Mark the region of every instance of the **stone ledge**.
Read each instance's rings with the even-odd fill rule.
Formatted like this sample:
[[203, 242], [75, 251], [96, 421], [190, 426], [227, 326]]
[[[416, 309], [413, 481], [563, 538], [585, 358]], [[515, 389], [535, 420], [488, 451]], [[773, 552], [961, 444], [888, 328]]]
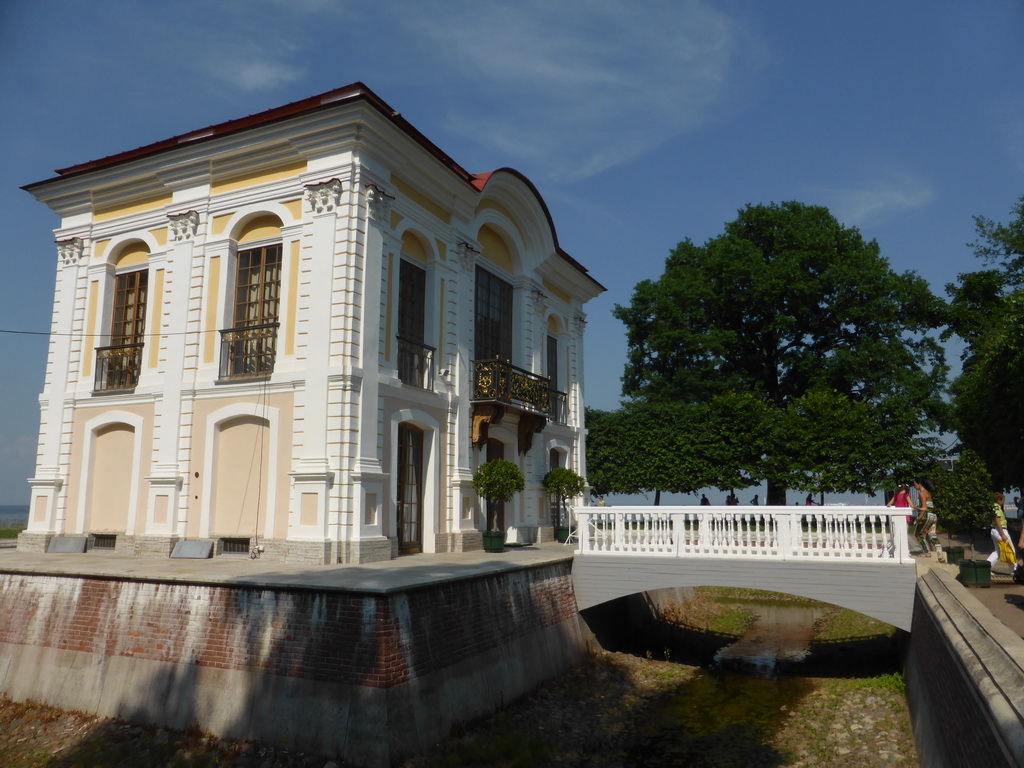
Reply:
[[[996, 754], [1002, 756], [1007, 766], [1024, 766], [1024, 698], [1020, 693], [1024, 688], [1024, 641], [1001, 622], [948, 572], [935, 567], [919, 579], [911, 648], [906, 670], [908, 698], [914, 722], [916, 740], [923, 765], [956, 765], [959, 758], [972, 754], [988, 765], [998, 765]], [[954, 690], [938, 690], [933, 679], [939, 668], [954, 665], [968, 693], [959, 695], [958, 706], [963, 710], [952, 721], [942, 714], [949, 706], [942, 696], [958, 696]], [[931, 646], [926, 658], [919, 658], [926, 645]]]

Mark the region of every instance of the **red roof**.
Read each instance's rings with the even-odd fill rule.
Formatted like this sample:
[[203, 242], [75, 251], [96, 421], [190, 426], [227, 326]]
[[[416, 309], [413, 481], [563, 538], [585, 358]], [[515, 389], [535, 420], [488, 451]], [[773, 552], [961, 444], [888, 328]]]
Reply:
[[[482, 192], [494, 172], [472, 175], [421, 133], [396, 111], [363, 83], [357, 82], [328, 92], [261, 112], [210, 126], [106, 157], [56, 170], [58, 177], [23, 186], [26, 191], [52, 182], [162, 153], [187, 145], [195, 144], [347, 103], [363, 101], [373, 107], [459, 177]], [[588, 270], [561, 249], [550, 213], [536, 188], [525, 176], [511, 168], [501, 168], [522, 180], [533, 192], [547, 217], [558, 254], [586, 275]]]

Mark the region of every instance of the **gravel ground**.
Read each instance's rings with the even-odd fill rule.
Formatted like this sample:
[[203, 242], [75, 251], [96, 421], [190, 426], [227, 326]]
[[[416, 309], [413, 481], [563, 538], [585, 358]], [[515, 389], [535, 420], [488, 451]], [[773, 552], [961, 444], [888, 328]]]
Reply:
[[[687, 739], [685, 758], [677, 745], [642, 743], [638, 732], [650, 719], [651, 711], [702, 673], [695, 667], [618, 653], [601, 653], [497, 714], [471, 724], [427, 754], [405, 761], [402, 768], [437, 768], [443, 766], [573, 766], [603, 768], [664, 765], [709, 766], [842, 766], [910, 768], [917, 765], [906, 706], [896, 681], [820, 679], [806, 680], [806, 694], [778, 708], [778, 731], [766, 738], [758, 737], [751, 752], [751, 736], [735, 726]], [[277, 746], [209, 738], [200, 733], [144, 727], [49, 708], [0, 700], [0, 764], [8, 768], [102, 768], [106, 766], [234, 766], [238, 768], [323, 768], [346, 763]]]

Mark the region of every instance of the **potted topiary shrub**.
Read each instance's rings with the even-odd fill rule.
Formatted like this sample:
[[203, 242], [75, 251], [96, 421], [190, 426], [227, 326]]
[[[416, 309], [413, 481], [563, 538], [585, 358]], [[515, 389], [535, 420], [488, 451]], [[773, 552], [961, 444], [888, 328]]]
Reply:
[[543, 479], [542, 484], [547, 494], [555, 503], [552, 516], [552, 522], [557, 540], [564, 543], [568, 538], [571, 532], [571, 522], [565, 506], [565, 501], [582, 493], [585, 486], [585, 480], [578, 474], [571, 469], [558, 467], [549, 471]]
[[487, 529], [484, 533], [484, 549], [488, 552], [502, 552], [505, 541], [505, 531], [498, 526], [497, 515], [493, 508], [493, 503], [510, 501], [516, 493], [525, 490], [525, 480], [521, 469], [514, 463], [505, 459], [494, 459], [483, 464], [474, 472], [473, 483], [475, 491], [488, 502], [487, 517]]
[[947, 528], [952, 532], [969, 535], [971, 557], [958, 563], [961, 582], [966, 586], [986, 587], [991, 585], [991, 564], [985, 559], [975, 560], [974, 541], [976, 530], [990, 526], [993, 514], [992, 505], [991, 477], [984, 463], [976, 453], [968, 449], [963, 452], [951, 471], [936, 471], [935, 476], [934, 500], [937, 513]]

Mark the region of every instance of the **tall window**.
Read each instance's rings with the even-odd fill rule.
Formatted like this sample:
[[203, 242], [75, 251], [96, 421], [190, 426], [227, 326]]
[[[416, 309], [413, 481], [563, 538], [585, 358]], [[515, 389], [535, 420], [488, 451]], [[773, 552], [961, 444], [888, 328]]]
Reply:
[[433, 348], [424, 345], [425, 317], [426, 271], [402, 259], [400, 263], [398, 326], [398, 374], [403, 383], [430, 389], [433, 385]]
[[547, 338], [547, 372], [550, 379], [550, 388], [557, 391], [559, 388], [558, 383], [558, 341], [556, 337], [548, 335]]
[[475, 360], [492, 360], [496, 358], [511, 360], [512, 356], [513, 300], [513, 290], [511, 285], [478, 266], [476, 270], [475, 297]]
[[117, 274], [115, 281], [114, 299], [109, 346], [98, 348], [95, 388], [100, 391], [105, 390], [133, 388], [137, 385], [141, 363], [141, 353], [144, 344], [148, 278], [147, 269]]
[[564, 424], [567, 420], [567, 405], [565, 392], [560, 391], [558, 343], [557, 337], [549, 335], [547, 339], [547, 347], [546, 351], [547, 361], [546, 369], [550, 378], [549, 401], [549, 407], [548, 414], [552, 421], [559, 424]]
[[253, 327], [277, 322], [279, 306], [282, 253], [282, 246], [278, 244], [239, 252], [237, 258], [234, 322], [235, 327]]
[[422, 551], [423, 452], [423, 432], [414, 426], [402, 423], [398, 429], [398, 475], [397, 508], [398, 544], [400, 553], [413, 553]]
[[273, 371], [276, 349], [282, 261], [282, 245], [276, 244], [238, 252], [237, 258], [233, 327], [222, 332], [221, 376], [226, 377], [239, 377], [265, 375]]
[[144, 341], [148, 274], [147, 269], [116, 275], [114, 308], [111, 332], [111, 345], [140, 343]]

